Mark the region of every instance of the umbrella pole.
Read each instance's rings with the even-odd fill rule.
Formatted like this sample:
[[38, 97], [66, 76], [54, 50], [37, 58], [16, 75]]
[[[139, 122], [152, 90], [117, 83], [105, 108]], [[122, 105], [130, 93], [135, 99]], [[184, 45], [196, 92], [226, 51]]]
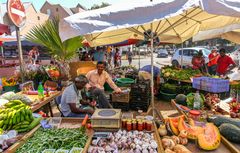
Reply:
[[140, 48], [138, 46], [138, 52], [139, 58], [138, 58], [139, 70], [140, 72]]
[[[153, 56], [153, 32], [151, 35], [151, 101], [152, 109], [156, 108], [154, 106], [154, 79], [153, 81], [154, 77], [154, 63], [153, 59], [154, 61]], [[152, 111], [153, 115], [154, 119], [155, 117], [155, 113], [153, 109], [153, 113]]]
[[183, 68], [183, 42], [181, 45], [182, 51], [181, 49], [182, 54], [181, 55], [181, 68]]
[[21, 42], [20, 37], [20, 32], [19, 27], [15, 26], [16, 28], [16, 32], [18, 47], [19, 61], [20, 66], [21, 78], [22, 84], [24, 81], [24, 64], [22, 50]]
[[2, 57], [2, 64], [6, 64], [4, 62], [4, 55], [3, 46], [0, 46]]

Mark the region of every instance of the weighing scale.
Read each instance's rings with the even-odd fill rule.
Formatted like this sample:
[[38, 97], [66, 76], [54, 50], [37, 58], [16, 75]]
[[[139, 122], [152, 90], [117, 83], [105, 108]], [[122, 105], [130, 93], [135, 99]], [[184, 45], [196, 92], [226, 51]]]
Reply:
[[121, 118], [122, 112], [121, 114], [121, 109], [96, 109], [91, 118], [92, 126], [94, 128], [120, 128], [121, 122]]

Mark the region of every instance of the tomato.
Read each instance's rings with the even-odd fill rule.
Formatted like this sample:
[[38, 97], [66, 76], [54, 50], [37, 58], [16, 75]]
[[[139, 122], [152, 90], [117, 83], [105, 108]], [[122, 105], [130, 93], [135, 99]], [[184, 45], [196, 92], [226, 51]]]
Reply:
[[91, 123], [88, 123], [87, 126], [88, 129], [92, 128], [92, 127]]

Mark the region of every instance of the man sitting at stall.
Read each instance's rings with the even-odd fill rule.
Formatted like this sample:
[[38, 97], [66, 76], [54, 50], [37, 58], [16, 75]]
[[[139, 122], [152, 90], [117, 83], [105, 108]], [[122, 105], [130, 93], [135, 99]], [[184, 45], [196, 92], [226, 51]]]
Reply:
[[88, 78], [90, 87], [90, 92], [93, 97], [97, 97], [97, 101], [99, 106], [99, 108], [112, 108], [112, 107], [108, 100], [104, 94], [104, 85], [106, 81], [112, 89], [117, 93], [120, 93], [121, 91], [121, 89], [117, 87], [115, 83], [112, 80], [112, 79], [108, 73], [104, 70], [106, 65], [106, 63], [101, 61], [100, 60], [97, 64], [97, 69], [95, 70], [93, 70], [87, 73], [86, 77]]
[[87, 76], [81, 75], [77, 77], [76, 77], [71, 85], [67, 87], [66, 88], [63, 93], [61, 99], [61, 110], [64, 116], [67, 117], [84, 117], [86, 113], [90, 115], [93, 114], [94, 110], [92, 107], [94, 107], [95, 104], [92, 102], [90, 102], [83, 98], [82, 94], [86, 91], [84, 91], [85, 86], [88, 82], [88, 81], [86, 77]]

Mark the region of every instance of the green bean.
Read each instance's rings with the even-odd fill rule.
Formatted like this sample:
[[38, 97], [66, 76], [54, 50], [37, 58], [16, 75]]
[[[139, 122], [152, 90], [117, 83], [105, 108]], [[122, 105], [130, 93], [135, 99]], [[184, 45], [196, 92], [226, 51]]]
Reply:
[[58, 148], [69, 149], [69, 150], [74, 146], [81, 147], [83, 148], [86, 142], [88, 137], [85, 135], [85, 131], [84, 130], [74, 129], [44, 129], [40, 128], [40, 129], [36, 131], [34, 135], [21, 147], [15, 152], [20, 153], [27, 153], [25, 152], [34, 153], [41, 152], [46, 149], [60, 149]]

